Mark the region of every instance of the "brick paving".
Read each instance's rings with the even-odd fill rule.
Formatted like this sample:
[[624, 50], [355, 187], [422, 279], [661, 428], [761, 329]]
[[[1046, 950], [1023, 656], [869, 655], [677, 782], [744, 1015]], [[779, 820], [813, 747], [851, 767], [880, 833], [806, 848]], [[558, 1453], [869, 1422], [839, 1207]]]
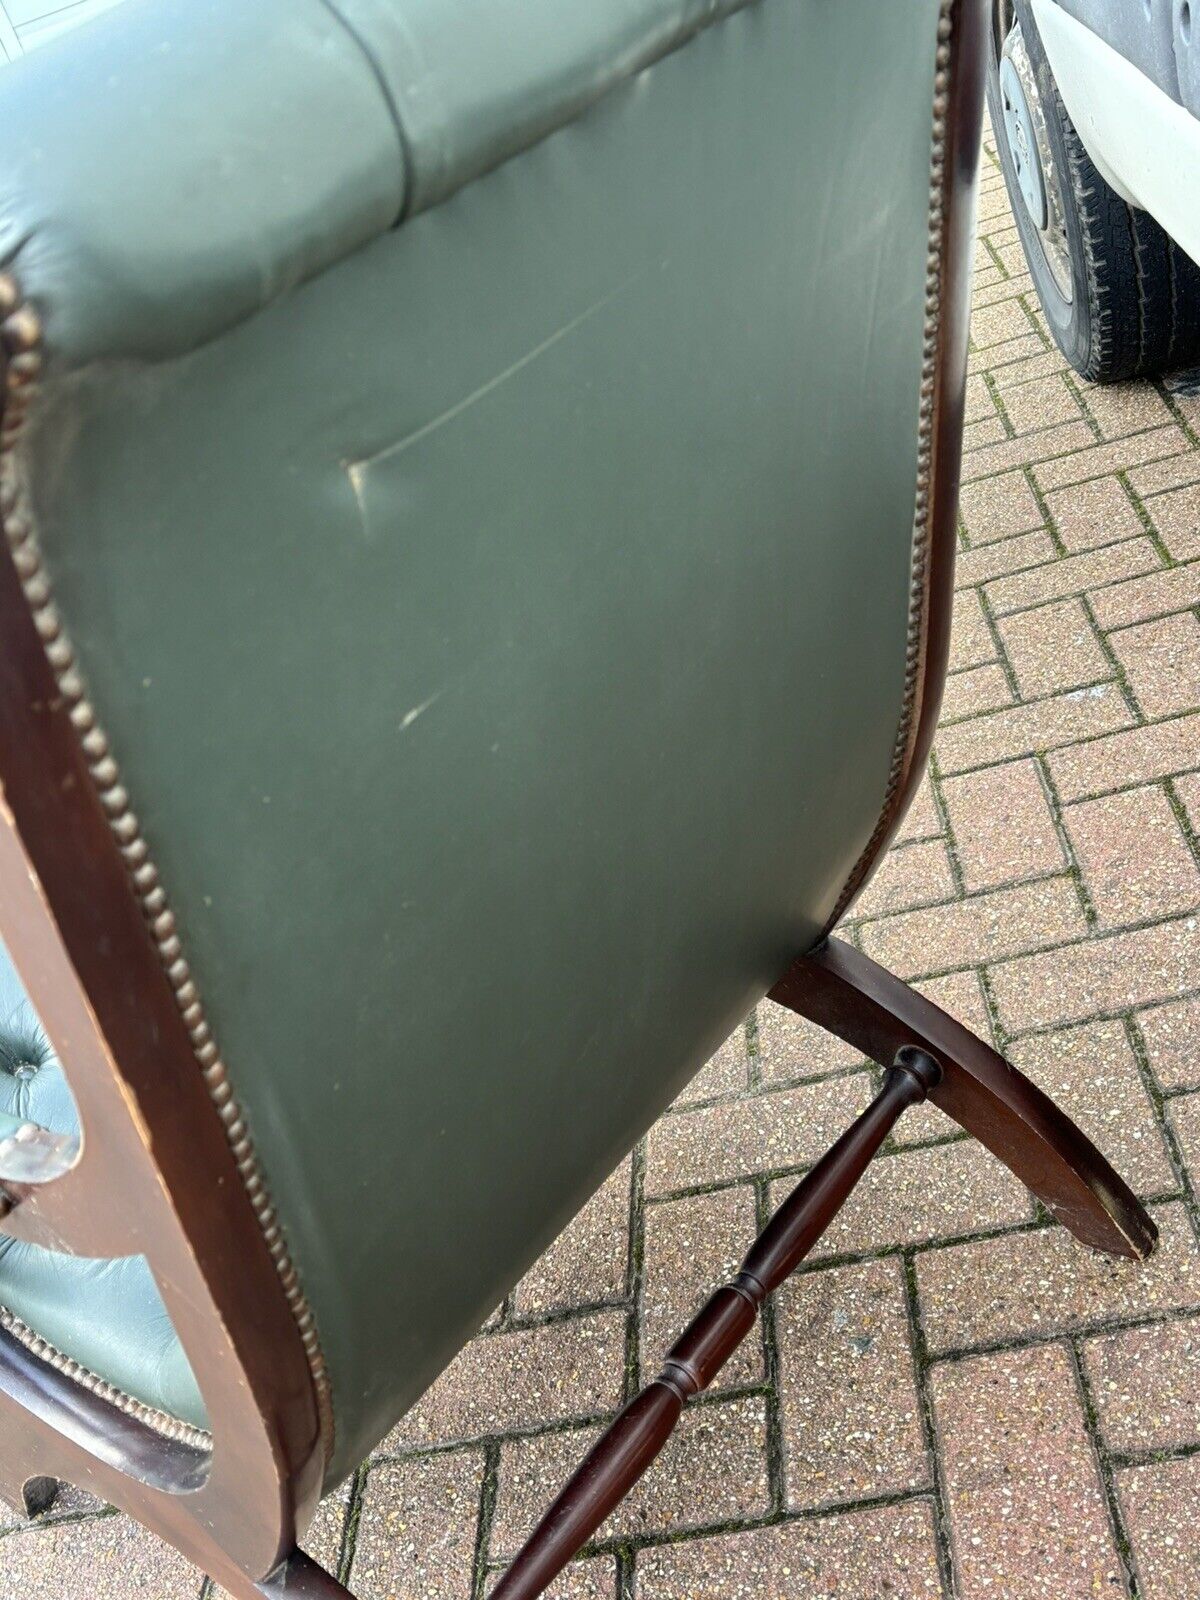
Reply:
[[[659, 1465], [553, 1593], [576, 1600], [880, 1600], [1125, 1596], [1129, 1600], [1200, 1600], [1200, 1131], [1200, 399], [1164, 382], [1091, 389], [1070, 376], [1046, 337], [992, 155], [984, 163], [953, 666], [929, 777], [893, 851], [857, 906], [846, 934], [998, 1045], [1069, 1108], [1153, 1205], [1164, 1242], [1144, 1270], [1087, 1254], [1055, 1227], [1007, 1172], [930, 1107], [909, 1115], [809, 1265], [783, 1292], [711, 1396], [695, 1406]], [[479, 1596], [613, 1408], [642, 1378], [701, 1298], [733, 1264], [788, 1184], [866, 1102], [873, 1073], [852, 1050], [765, 1002], [755, 1011], [341, 1495], [325, 1504], [308, 1543], [365, 1600]], [[0, 1527], [0, 1600], [217, 1599], [198, 1573], [130, 1524], [71, 1492], [41, 1525]]]

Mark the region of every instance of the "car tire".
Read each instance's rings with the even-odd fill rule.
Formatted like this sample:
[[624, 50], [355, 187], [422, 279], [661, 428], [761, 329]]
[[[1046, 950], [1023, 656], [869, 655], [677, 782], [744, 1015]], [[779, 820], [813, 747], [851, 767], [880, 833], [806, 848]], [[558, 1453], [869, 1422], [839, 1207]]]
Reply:
[[1050, 331], [1069, 364], [1085, 379], [1102, 383], [1155, 374], [1200, 361], [1200, 270], [1148, 213], [1128, 204], [1102, 177], [1088, 155], [1062, 102], [1027, 0], [995, 0], [987, 90], [992, 129], [1023, 249]]

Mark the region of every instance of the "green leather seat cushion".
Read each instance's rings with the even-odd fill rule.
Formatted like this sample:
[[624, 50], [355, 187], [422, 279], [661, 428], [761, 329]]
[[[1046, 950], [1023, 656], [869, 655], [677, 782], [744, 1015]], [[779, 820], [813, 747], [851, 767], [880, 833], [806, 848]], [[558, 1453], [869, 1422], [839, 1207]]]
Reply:
[[[208, 1421], [199, 1389], [146, 1260], [141, 1255], [103, 1261], [84, 1259], [32, 1246], [0, 1233], [0, 1305], [65, 1355], [145, 1405], [205, 1429]], [[76, 1111], [62, 1068], [49, 1044], [4, 947], [0, 943], [0, 1113], [59, 1132], [77, 1131]]]

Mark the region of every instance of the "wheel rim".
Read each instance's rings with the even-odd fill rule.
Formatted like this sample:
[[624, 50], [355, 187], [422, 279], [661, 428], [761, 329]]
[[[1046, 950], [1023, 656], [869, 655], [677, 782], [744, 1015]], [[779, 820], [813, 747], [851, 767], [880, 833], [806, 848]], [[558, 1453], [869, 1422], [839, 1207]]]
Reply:
[[1010, 0], [996, 0], [996, 36], [999, 47], [999, 87], [1006, 142], [1011, 156], [1021, 202], [1035, 233], [1046, 266], [1059, 294], [1069, 303], [1073, 297], [1073, 280], [1060, 178], [1049, 143], [1045, 111], [1019, 21], [1014, 19]]

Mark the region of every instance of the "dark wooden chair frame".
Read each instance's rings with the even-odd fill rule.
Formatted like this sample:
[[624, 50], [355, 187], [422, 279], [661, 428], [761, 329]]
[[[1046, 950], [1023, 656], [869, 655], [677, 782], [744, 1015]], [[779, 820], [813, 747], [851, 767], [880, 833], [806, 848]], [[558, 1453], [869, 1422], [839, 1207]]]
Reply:
[[[90, 713], [54, 659], [55, 626], [31, 600], [39, 565], [18, 491], [3, 465], [40, 365], [38, 321], [10, 280], [0, 279], [4, 419], [0, 434], [0, 491], [6, 539], [0, 552], [0, 921], [49, 1036], [70, 1067], [83, 1141], [25, 1138], [0, 1143], [0, 1227], [16, 1238], [89, 1256], [146, 1254], [207, 1401], [212, 1437], [141, 1412], [55, 1351], [0, 1328], [0, 1497], [30, 1514], [46, 1507], [61, 1479], [92, 1491], [159, 1532], [234, 1596], [350, 1600], [349, 1591], [296, 1548], [319, 1498], [329, 1434], [327, 1406], [286, 1269], [271, 1249], [272, 1220], [244, 1160], [245, 1132], [221, 1086], [198, 1070], [195, 1036], [180, 1005], [180, 957], [132, 887], [140, 867], [139, 840], [116, 829], [86, 749]], [[580, 1467], [493, 1591], [498, 1600], [533, 1600], [582, 1546], [663, 1447], [686, 1400], [706, 1386], [754, 1323], [758, 1308], [819, 1238], [905, 1107], [927, 1096], [1006, 1163], [1083, 1243], [1118, 1256], [1145, 1257], [1156, 1233], [1141, 1205], [1096, 1149], [1034, 1085], [960, 1024], [849, 946], [829, 937], [781, 976], [770, 998], [838, 1034], [888, 1070], [880, 1095], [804, 1178], [755, 1243], [736, 1279], [716, 1293], [668, 1354], [661, 1374], [626, 1407]], [[986, 0], [944, 0], [937, 71], [931, 187], [931, 274], [917, 521], [927, 532], [916, 580], [904, 724], [883, 816], [838, 905], [839, 915], [887, 846], [921, 777], [936, 723], [948, 650], [973, 220], [969, 212], [982, 97]]]

